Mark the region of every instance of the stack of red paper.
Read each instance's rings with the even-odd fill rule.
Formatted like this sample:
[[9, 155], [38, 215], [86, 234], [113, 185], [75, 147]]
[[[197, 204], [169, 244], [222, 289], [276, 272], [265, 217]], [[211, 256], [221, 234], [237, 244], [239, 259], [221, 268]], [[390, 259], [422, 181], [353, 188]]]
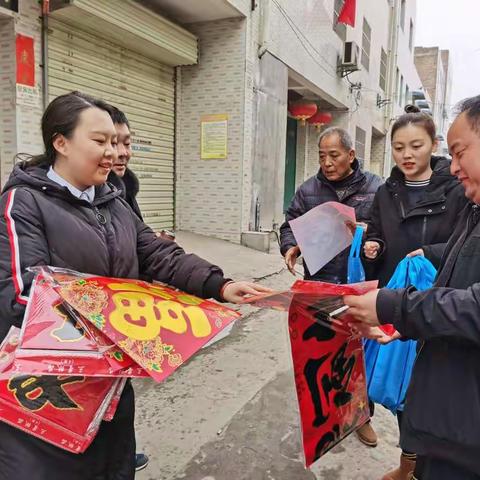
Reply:
[[239, 317], [239, 313], [217, 303], [197, 298], [166, 286], [139, 281], [89, 276], [70, 271], [42, 268], [37, 270], [21, 330], [12, 328], [0, 347], [0, 419], [35, 436], [75, 453], [83, 452], [93, 440], [102, 420], [111, 421], [128, 377], [150, 377], [160, 383], [225, 327]]

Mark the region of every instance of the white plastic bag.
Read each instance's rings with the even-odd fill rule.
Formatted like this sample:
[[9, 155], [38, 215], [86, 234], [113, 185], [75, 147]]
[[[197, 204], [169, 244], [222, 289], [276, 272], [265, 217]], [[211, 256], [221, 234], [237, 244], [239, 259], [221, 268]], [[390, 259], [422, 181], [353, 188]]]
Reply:
[[353, 236], [348, 224], [355, 225], [356, 221], [355, 212], [353, 208], [337, 202], [327, 202], [310, 210], [303, 215], [289, 222], [296, 240], [309, 271], [312, 276], [320, 270], [320, 269], [341, 252], [351, 245]]

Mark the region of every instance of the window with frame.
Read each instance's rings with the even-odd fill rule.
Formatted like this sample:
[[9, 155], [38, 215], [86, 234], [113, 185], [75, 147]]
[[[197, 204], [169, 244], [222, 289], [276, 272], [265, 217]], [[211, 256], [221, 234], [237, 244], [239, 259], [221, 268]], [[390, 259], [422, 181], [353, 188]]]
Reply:
[[347, 29], [346, 25], [342, 23], [338, 23], [338, 18], [344, 4], [344, 0], [335, 0], [334, 3], [333, 27], [333, 29], [341, 39], [344, 43], [346, 40], [346, 35]]
[[355, 136], [355, 153], [361, 167], [363, 168], [365, 157], [366, 131], [357, 126]]
[[406, 7], [406, 0], [401, 0], [400, 20], [400, 24], [403, 31], [405, 31], [405, 25]]
[[371, 41], [371, 29], [368, 23], [364, 17], [363, 21], [362, 36], [362, 46], [361, 63], [366, 70], [369, 70], [370, 51]]
[[409, 39], [409, 48], [411, 52], [413, 49], [414, 31], [414, 26], [413, 21], [414, 20], [410, 19]]
[[380, 67], [379, 87], [385, 92], [386, 90], [387, 64], [387, 55], [383, 48], [381, 48]]
[[405, 93], [405, 104], [407, 104], [411, 103], [410, 100], [410, 90], [408, 84], [406, 84]]

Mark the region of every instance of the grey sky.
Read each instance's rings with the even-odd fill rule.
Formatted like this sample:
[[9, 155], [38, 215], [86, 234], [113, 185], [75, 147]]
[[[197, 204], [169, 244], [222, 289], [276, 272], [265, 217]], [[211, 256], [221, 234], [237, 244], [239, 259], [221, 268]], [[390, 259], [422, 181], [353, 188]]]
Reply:
[[459, 100], [469, 96], [480, 94], [480, 0], [417, 0], [417, 22], [415, 42], [416, 46], [438, 46], [444, 49], [449, 49], [453, 62], [452, 96], [450, 103], [454, 104]]

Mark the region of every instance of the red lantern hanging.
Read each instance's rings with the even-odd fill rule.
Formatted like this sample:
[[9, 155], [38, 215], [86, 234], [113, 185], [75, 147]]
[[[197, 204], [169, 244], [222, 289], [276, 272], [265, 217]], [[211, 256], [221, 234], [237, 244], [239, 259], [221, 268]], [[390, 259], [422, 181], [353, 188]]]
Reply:
[[315, 126], [318, 129], [322, 127], [323, 125], [331, 123], [332, 119], [332, 114], [328, 112], [318, 111], [317, 113], [308, 119], [308, 123]]
[[316, 113], [318, 108], [314, 102], [299, 102], [297, 103], [293, 103], [289, 105], [289, 112], [291, 116], [297, 120], [300, 120], [302, 126], [305, 125], [305, 121]]

